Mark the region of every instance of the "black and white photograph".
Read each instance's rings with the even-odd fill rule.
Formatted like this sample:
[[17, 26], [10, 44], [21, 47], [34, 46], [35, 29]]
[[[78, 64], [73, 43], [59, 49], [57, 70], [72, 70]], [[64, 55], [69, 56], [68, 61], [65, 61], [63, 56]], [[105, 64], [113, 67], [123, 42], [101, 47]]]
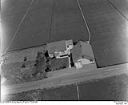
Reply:
[[[45, 101], [75, 101], [79, 102], [110, 101], [116, 102], [117, 101], [121, 101], [128, 102], [128, 0], [1, 0], [0, 25], [0, 65], [1, 95], [0, 99], [1, 103], [4, 102], [36, 102], [41, 101], [42, 103]], [[120, 103], [119, 105], [124, 105]]]

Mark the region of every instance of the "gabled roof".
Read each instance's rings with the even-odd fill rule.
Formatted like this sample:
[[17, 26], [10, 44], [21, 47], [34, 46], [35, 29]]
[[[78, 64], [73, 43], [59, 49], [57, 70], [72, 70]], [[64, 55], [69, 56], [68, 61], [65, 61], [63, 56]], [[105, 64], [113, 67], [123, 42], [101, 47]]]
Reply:
[[49, 55], [54, 55], [52, 54], [56, 55], [60, 55], [58, 54], [63, 55], [67, 53], [65, 52], [73, 47], [73, 41], [71, 40], [61, 40], [63, 41], [59, 41], [50, 43], [47, 44], [47, 48]]
[[50, 43], [47, 44], [47, 49], [49, 54], [54, 54], [56, 52], [64, 52], [66, 49], [66, 45], [65, 40], [61, 40], [63, 41], [59, 41]]
[[93, 51], [90, 44], [89, 44], [85, 42], [79, 41], [73, 48], [71, 51], [73, 59], [74, 63], [75, 62], [79, 59], [85, 58], [88, 59], [94, 59], [94, 56]]

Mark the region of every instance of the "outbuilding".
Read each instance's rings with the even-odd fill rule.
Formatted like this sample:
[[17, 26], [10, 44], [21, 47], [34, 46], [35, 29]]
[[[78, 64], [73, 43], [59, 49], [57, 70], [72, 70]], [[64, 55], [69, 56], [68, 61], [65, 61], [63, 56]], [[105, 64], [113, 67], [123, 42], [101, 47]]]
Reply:
[[71, 48], [72, 59], [77, 69], [78, 68], [82, 68], [84, 66], [82, 65], [88, 64], [95, 63], [95, 61], [93, 51], [91, 45], [89, 43], [81, 41], [80, 41], [75, 45], [74, 46], [72, 50]]

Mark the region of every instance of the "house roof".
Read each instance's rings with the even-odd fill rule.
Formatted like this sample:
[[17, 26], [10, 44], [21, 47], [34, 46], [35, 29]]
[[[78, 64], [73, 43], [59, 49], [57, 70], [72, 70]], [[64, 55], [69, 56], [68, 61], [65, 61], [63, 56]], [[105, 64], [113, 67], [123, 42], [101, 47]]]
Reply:
[[79, 59], [83, 58], [90, 59], [94, 59], [94, 56], [93, 51], [90, 44], [89, 44], [85, 42], [79, 41], [73, 48], [71, 51], [73, 59], [74, 63], [75, 62]]
[[49, 54], [53, 54], [55, 52], [64, 52], [66, 49], [66, 44], [65, 40], [61, 40], [63, 41], [59, 41], [50, 43], [47, 44], [47, 49]]

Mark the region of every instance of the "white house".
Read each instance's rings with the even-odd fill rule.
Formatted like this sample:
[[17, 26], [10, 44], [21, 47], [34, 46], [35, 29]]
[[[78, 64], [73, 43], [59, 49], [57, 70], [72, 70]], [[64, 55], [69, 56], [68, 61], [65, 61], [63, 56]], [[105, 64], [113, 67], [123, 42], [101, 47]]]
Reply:
[[61, 40], [63, 41], [51, 42], [53, 43], [48, 43], [47, 46], [48, 53], [50, 57], [54, 57], [55, 56], [57, 58], [63, 58], [69, 55], [70, 53], [70, 51], [73, 47], [73, 41], [71, 40]]

